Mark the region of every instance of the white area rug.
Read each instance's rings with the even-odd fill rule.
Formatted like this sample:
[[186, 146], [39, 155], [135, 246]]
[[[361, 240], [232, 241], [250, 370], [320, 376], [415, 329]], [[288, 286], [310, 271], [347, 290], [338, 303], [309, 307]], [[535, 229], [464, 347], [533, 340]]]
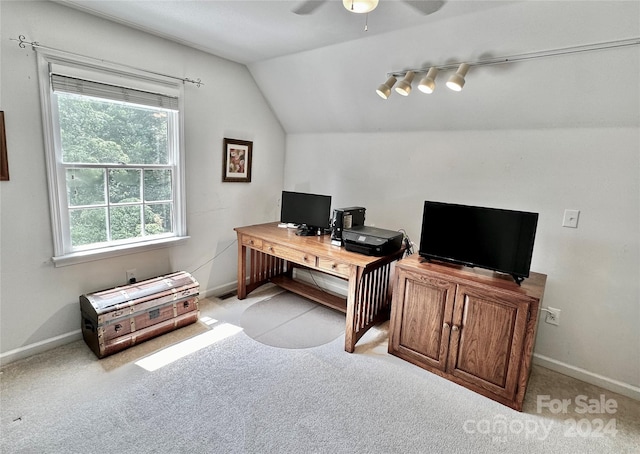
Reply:
[[339, 312], [289, 292], [283, 292], [268, 299], [259, 301], [248, 307], [243, 313], [240, 319], [240, 323], [246, 335], [263, 344], [276, 347], [294, 349], [309, 348], [327, 344], [345, 333], [345, 315]]

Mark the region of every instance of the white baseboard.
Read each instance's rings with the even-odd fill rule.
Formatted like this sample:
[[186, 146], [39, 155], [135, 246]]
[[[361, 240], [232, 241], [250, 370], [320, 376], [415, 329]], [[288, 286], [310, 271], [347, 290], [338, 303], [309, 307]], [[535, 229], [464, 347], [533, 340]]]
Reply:
[[299, 280], [311, 285], [346, 297], [348, 290], [348, 282], [342, 279], [322, 273], [310, 270], [300, 270], [296, 268], [294, 271], [294, 277]]
[[[15, 349], [0, 354], [0, 367], [8, 364], [46, 351], [68, 343], [82, 339], [82, 331], [79, 329], [71, 332], [67, 333], [47, 339]], [[205, 291], [200, 293], [200, 297], [217, 296], [237, 290], [237, 280]]]
[[570, 365], [545, 356], [534, 353], [533, 358], [533, 363], [568, 376], [572, 377], [590, 384], [598, 386], [608, 390], [636, 400], [640, 400], [640, 387], [625, 383]]
[[12, 362], [29, 357], [36, 354], [41, 353], [56, 347], [78, 340], [82, 339], [82, 333], [80, 329], [31, 344], [0, 354], [0, 366], [3, 366]]
[[236, 281], [235, 281], [205, 290], [204, 292], [200, 291], [200, 297], [206, 298], [211, 296], [216, 297], [223, 295], [227, 293], [234, 292], [236, 291], [238, 286]]

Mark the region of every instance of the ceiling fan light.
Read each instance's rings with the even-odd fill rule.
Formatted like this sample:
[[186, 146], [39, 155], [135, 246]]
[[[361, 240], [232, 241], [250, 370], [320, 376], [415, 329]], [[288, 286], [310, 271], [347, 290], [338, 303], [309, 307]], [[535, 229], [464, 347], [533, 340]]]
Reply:
[[415, 75], [413, 71], [408, 71], [405, 76], [403, 80], [399, 82], [395, 89], [397, 93], [403, 96], [408, 96], [411, 91], [411, 84], [413, 80]]
[[431, 67], [428, 72], [426, 76], [421, 80], [418, 87], [420, 91], [427, 94], [431, 94], [435, 89], [435, 79], [439, 70], [435, 67]]
[[461, 91], [465, 83], [465, 77], [469, 69], [469, 65], [465, 63], [461, 63], [456, 73], [452, 75], [449, 79], [446, 84], [448, 88], [454, 91]]
[[356, 13], [367, 13], [373, 11], [377, 6], [380, 0], [343, 0], [343, 4], [346, 9], [351, 12]]
[[382, 84], [378, 87], [376, 91], [379, 96], [384, 99], [388, 99], [388, 98], [391, 94], [391, 89], [397, 81], [396, 77], [392, 76], [390, 76], [384, 84]]

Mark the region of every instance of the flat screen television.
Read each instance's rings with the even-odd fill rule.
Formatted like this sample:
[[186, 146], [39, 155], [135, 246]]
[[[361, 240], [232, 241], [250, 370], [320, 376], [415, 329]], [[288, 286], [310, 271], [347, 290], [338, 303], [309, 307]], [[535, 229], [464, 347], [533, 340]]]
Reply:
[[298, 225], [298, 235], [307, 235], [326, 234], [330, 226], [331, 208], [331, 196], [289, 191], [282, 191], [282, 197], [280, 222]]
[[428, 201], [425, 200], [419, 251], [419, 255], [428, 260], [448, 262], [466, 266], [483, 268], [511, 275], [519, 285], [529, 275], [538, 218], [538, 213]]

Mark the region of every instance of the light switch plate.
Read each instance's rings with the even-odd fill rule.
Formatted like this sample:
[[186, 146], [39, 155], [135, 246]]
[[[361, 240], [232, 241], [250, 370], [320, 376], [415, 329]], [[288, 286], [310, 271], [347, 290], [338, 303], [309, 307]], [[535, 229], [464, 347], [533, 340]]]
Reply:
[[564, 213], [562, 227], [577, 228], [580, 211], [571, 209], [566, 209]]

